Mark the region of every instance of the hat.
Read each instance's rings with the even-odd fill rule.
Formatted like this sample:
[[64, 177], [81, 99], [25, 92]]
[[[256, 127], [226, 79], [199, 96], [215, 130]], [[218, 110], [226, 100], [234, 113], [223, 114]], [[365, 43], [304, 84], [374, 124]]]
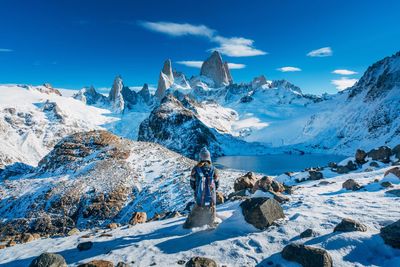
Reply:
[[210, 153], [206, 147], [204, 147], [200, 150], [199, 155], [199, 157], [201, 161], [210, 161], [211, 163], [211, 157]]

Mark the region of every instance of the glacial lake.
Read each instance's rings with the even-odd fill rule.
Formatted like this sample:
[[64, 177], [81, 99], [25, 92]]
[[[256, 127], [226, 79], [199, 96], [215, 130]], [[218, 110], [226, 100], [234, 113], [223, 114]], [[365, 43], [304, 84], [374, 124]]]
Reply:
[[278, 154], [276, 155], [243, 156], [225, 156], [217, 158], [215, 163], [218, 167], [263, 173], [270, 175], [279, 175], [285, 172], [294, 172], [303, 170], [310, 167], [327, 166], [329, 162], [335, 162], [337, 163], [347, 158], [346, 156], [321, 154], [306, 154], [302, 155], [296, 154]]

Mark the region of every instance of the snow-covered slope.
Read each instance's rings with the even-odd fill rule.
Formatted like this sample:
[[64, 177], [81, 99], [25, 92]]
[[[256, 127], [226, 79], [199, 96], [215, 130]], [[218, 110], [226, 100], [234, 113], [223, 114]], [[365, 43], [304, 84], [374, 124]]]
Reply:
[[[180, 266], [179, 260], [185, 262], [194, 256], [202, 256], [214, 259], [219, 265], [234, 266], [300, 266], [300, 265], [284, 260], [280, 253], [285, 246], [293, 241], [325, 249], [332, 257], [334, 266], [343, 267], [354, 266], [400, 266], [400, 251], [385, 244], [379, 233], [380, 228], [400, 219], [400, 209], [399, 198], [389, 194], [380, 185], [387, 167], [370, 172], [361, 171], [344, 175], [337, 175], [328, 170], [324, 171], [325, 181], [310, 181], [301, 184], [290, 197], [290, 201], [283, 205], [285, 219], [263, 231], [258, 230], [245, 222], [239, 205], [240, 201], [228, 202], [217, 207], [217, 217], [222, 221], [215, 231], [203, 231], [199, 229], [188, 230], [181, 228], [185, 218], [181, 217], [139, 224], [132, 227], [123, 227], [112, 230], [90, 230], [74, 236], [42, 239], [4, 249], [0, 255], [0, 265], [5, 266], [27, 266], [36, 257], [44, 252], [60, 253], [71, 267], [95, 259], [109, 260], [115, 264], [122, 262], [135, 266]], [[368, 226], [366, 232], [333, 232], [334, 228], [343, 218], [352, 218]], [[365, 190], [349, 191], [342, 189], [342, 183], [350, 178], [365, 186]], [[93, 247], [86, 251], [78, 251], [76, 247], [80, 242], [93, 241]], [[298, 235], [307, 229], [312, 229], [317, 233], [317, 237], [301, 238]], [[400, 179], [391, 179], [396, 189], [400, 187]], [[261, 196], [264, 194], [259, 192], [255, 196]]]
[[39, 160], [63, 137], [71, 133], [93, 129], [97, 129], [101, 126], [115, 121], [116, 119], [110, 116], [110, 111], [85, 105], [85, 104], [69, 97], [63, 97], [43, 86], [0, 85], [0, 168], [15, 162], [21, 162], [32, 165], [36, 165]]

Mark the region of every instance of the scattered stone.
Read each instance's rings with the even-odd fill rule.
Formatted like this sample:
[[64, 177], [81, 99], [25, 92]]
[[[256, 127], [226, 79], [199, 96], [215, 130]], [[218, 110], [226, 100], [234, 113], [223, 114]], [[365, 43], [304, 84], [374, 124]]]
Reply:
[[67, 235], [69, 236], [76, 235], [80, 233], [79, 229], [75, 228], [71, 229], [70, 231], [68, 231]]
[[300, 238], [305, 238], [318, 236], [318, 233], [314, 231], [315, 230], [308, 228], [310, 229], [306, 229], [305, 231], [300, 234]]
[[235, 192], [240, 191], [244, 189], [252, 189], [255, 184], [257, 181], [257, 179], [253, 172], [249, 172], [246, 174], [236, 179], [234, 183], [234, 190]]
[[372, 160], [381, 161], [379, 162], [388, 163], [390, 162], [390, 157], [392, 153], [392, 151], [389, 147], [385, 146], [382, 146], [377, 149], [373, 149], [367, 153], [368, 157], [372, 158]]
[[216, 191], [216, 203], [217, 205], [222, 204], [225, 202], [224, 194], [223, 193], [218, 191], [217, 193]]
[[109, 261], [103, 260], [92, 260], [90, 262], [78, 265], [78, 267], [114, 267], [113, 263]]
[[381, 227], [380, 234], [383, 239], [385, 243], [395, 248], [396, 248], [400, 249], [400, 220], [399, 220], [395, 222], [382, 228]]
[[254, 198], [248, 199], [241, 203], [242, 212], [246, 221], [247, 222], [257, 228], [263, 230], [267, 228], [273, 224], [277, 220], [285, 217], [282, 208], [276, 200], [263, 197], [258, 198]]
[[202, 257], [192, 257], [186, 264], [185, 266], [188, 267], [216, 267], [218, 266], [216, 262], [213, 260], [208, 258]]
[[7, 243], [7, 247], [12, 247], [16, 245], [17, 243], [13, 240], [11, 240]]
[[107, 225], [107, 228], [110, 229], [114, 229], [118, 228], [119, 225], [116, 223], [111, 223]]
[[373, 167], [378, 168], [379, 166], [379, 164], [377, 162], [373, 161], [369, 164], [372, 168]]
[[385, 188], [392, 187], [393, 187], [393, 184], [392, 183], [388, 181], [385, 181], [381, 183], [381, 186]]
[[129, 222], [129, 223], [133, 225], [141, 223], [145, 223], [147, 220], [147, 216], [146, 212], [135, 212], [132, 216], [132, 217]]
[[280, 183], [274, 180], [272, 177], [268, 176], [264, 176], [256, 182], [252, 189], [252, 193], [257, 192], [255, 191], [260, 190], [266, 192], [271, 192], [269, 191], [276, 192], [281, 192], [285, 191], [285, 187]]
[[311, 170], [310, 172], [309, 170], [310, 180], [318, 180], [323, 179], [323, 175], [322, 172], [318, 171]]
[[83, 242], [78, 244], [77, 249], [80, 251], [85, 251], [91, 249], [93, 245], [93, 242], [89, 241], [87, 242]]
[[386, 171], [384, 175], [385, 176], [390, 175], [388, 174], [392, 174], [396, 176], [400, 179], [400, 169], [399, 167], [396, 167], [392, 168]]
[[66, 261], [65, 260], [61, 255], [52, 253], [43, 253], [32, 261], [29, 266], [30, 267], [67, 267]]
[[342, 189], [343, 188], [347, 190], [350, 190], [355, 191], [359, 190], [363, 187], [361, 185], [356, 182], [356, 181], [352, 179], [350, 179], [346, 180], [342, 185]]
[[334, 232], [349, 232], [356, 231], [365, 232], [367, 231], [367, 227], [363, 224], [357, 221], [347, 218], [343, 218], [341, 222], [334, 228]]
[[80, 237], [83, 238], [90, 238], [94, 236], [91, 234], [86, 234]]
[[319, 182], [318, 186], [319, 185], [323, 185], [321, 186], [332, 184], [330, 183], [334, 183], [335, 182], [331, 182], [329, 181], [326, 180]]
[[366, 162], [366, 160], [365, 160], [367, 156], [367, 154], [364, 150], [358, 149], [357, 150], [355, 155], [355, 159], [356, 163], [361, 164], [367, 163]]
[[33, 241], [35, 239], [32, 234], [28, 233], [24, 233], [21, 238], [21, 243], [27, 243]]
[[127, 263], [123, 262], [118, 262], [116, 266], [117, 267], [129, 267], [129, 265]]
[[308, 246], [301, 244], [295, 244], [293, 243], [286, 246], [281, 253], [283, 258], [289, 261], [293, 261], [298, 263], [305, 267], [332, 267], [333, 263], [332, 259], [330, 255], [326, 250], [319, 248]]
[[107, 233], [103, 233], [98, 236], [100, 237], [111, 237], [114, 235]]
[[400, 197], [400, 189], [392, 189], [394, 190], [390, 190], [386, 191], [386, 193], [394, 195], [398, 197]]

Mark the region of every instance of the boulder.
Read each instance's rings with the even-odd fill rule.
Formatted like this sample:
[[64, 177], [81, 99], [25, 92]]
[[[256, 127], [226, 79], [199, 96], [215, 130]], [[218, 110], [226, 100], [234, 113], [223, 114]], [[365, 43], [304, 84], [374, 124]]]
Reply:
[[392, 151], [389, 147], [385, 146], [382, 146], [377, 149], [373, 149], [367, 153], [368, 157], [372, 158], [372, 160], [376, 160], [385, 163], [389, 163], [390, 161], [390, 157], [392, 153]]
[[129, 222], [129, 224], [136, 225], [134, 224], [145, 223], [147, 220], [147, 216], [146, 212], [134, 212]]
[[354, 180], [353, 179], [349, 179], [347, 180], [342, 184], [342, 188], [347, 189], [345, 190], [350, 190], [355, 191], [359, 190], [363, 187], [361, 185]]
[[107, 225], [107, 228], [110, 229], [114, 229], [118, 228], [118, 224], [116, 223], [111, 223]]
[[341, 222], [334, 228], [334, 232], [349, 232], [356, 231], [365, 232], [367, 231], [367, 227], [363, 224], [357, 221], [347, 218], [343, 218]]
[[300, 234], [300, 238], [306, 238], [318, 236], [318, 233], [314, 231], [315, 230], [308, 228], [310, 229], [307, 229]]
[[337, 173], [342, 174], [344, 174], [357, 169], [357, 164], [356, 164], [351, 160], [349, 160], [345, 166], [339, 165], [337, 167]]
[[392, 150], [392, 156], [393, 154], [396, 158], [400, 160], [400, 144], [398, 145], [396, 145]]
[[67, 267], [66, 261], [65, 260], [61, 255], [52, 253], [43, 253], [32, 261], [29, 266], [30, 267]]
[[89, 241], [85, 242], [83, 242], [78, 244], [77, 249], [80, 251], [85, 251], [91, 249], [93, 245], [93, 242]]
[[222, 204], [224, 203], [225, 199], [224, 195], [223, 193], [218, 191], [217, 193], [216, 191], [216, 203], [217, 205]]
[[78, 265], [78, 267], [112, 267], [114, 266], [112, 262], [104, 260], [92, 260], [90, 262]]
[[332, 267], [333, 263], [332, 259], [330, 255], [326, 250], [305, 245], [292, 243], [286, 246], [281, 253], [282, 257], [287, 260], [296, 262], [300, 264], [305, 267]]
[[35, 239], [32, 234], [28, 233], [24, 233], [21, 237], [21, 243], [27, 243], [32, 241], [35, 240]]
[[360, 164], [364, 164], [366, 161], [367, 154], [364, 150], [358, 149], [357, 150], [355, 155], [355, 159], [356, 163]]
[[279, 204], [275, 199], [265, 198], [264, 196], [259, 198], [254, 198], [248, 199], [241, 203], [242, 212], [246, 221], [247, 222], [257, 228], [263, 230], [267, 228], [273, 224], [276, 220], [281, 219], [285, 217], [282, 208]]
[[257, 181], [257, 179], [253, 172], [249, 172], [246, 174], [236, 179], [234, 183], [234, 190], [235, 192], [240, 191], [244, 189], [252, 189], [255, 184]]
[[394, 190], [389, 190], [385, 192], [388, 194], [390, 194], [395, 196], [400, 197], [400, 189], [392, 189]]
[[309, 170], [310, 180], [318, 180], [323, 179], [323, 175], [322, 172], [318, 171], [311, 170], [310, 172]]
[[393, 187], [393, 184], [392, 183], [388, 181], [385, 181], [381, 183], [381, 186], [385, 188], [392, 187]]
[[380, 229], [380, 235], [383, 239], [385, 243], [395, 248], [400, 249], [400, 220], [399, 220], [395, 222]]
[[392, 174], [396, 176], [400, 179], [400, 169], [399, 167], [396, 167], [392, 168], [388, 170], [384, 173], [384, 176], [388, 176], [386, 175]]
[[208, 258], [202, 257], [192, 257], [186, 264], [185, 266], [188, 267], [218, 267], [218, 264], [213, 260]]
[[67, 232], [67, 235], [70, 236], [75, 235], [80, 233], [79, 229], [75, 228], [72, 228], [71, 230]]
[[285, 191], [285, 187], [280, 183], [273, 179], [273, 178], [269, 176], [265, 176], [258, 180], [257, 180], [252, 189], [252, 191], [253, 193], [259, 190], [266, 192], [281, 192]]
[[188, 216], [182, 228], [189, 229], [196, 227], [201, 227], [206, 225], [213, 226], [215, 219], [216, 214], [215, 213], [215, 207], [202, 207], [195, 205], [192, 210], [190, 214]]

